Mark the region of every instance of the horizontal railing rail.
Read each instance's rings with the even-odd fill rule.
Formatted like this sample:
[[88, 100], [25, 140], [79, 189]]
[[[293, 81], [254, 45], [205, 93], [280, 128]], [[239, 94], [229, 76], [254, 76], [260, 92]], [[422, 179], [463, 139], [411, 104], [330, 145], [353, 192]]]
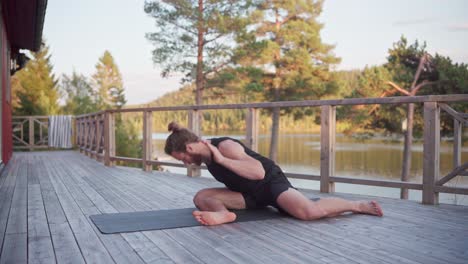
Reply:
[[[287, 177], [294, 178], [320, 181], [320, 192], [334, 192], [334, 183], [343, 183], [418, 190], [422, 190], [422, 202], [426, 204], [438, 204], [438, 193], [468, 194], [468, 188], [442, 186], [448, 181], [457, 175], [466, 176], [467, 163], [461, 164], [461, 135], [462, 127], [467, 125], [468, 113], [458, 113], [447, 105], [447, 103], [468, 102], [468, 94], [457, 94], [453, 95], [438, 95], [372, 98], [360, 98], [325, 100], [292, 101], [215, 105], [170, 106], [138, 108], [114, 109], [76, 116], [76, 141], [81, 151], [90, 156], [102, 161], [108, 166], [112, 166], [118, 161], [141, 163], [144, 171], [150, 171], [154, 165], [185, 167], [182, 163], [159, 161], [152, 158], [152, 113], [164, 111], [188, 111], [188, 128], [199, 134], [201, 123], [199, 111], [204, 110], [233, 109], [247, 109], [246, 128], [246, 145], [257, 151], [258, 137], [259, 113], [258, 109], [273, 108], [304, 107], [321, 107], [321, 133], [320, 146], [321, 152], [320, 175], [313, 175], [293, 173], [286, 173]], [[419, 183], [410, 182], [339, 177], [335, 176], [336, 107], [350, 105], [389, 104], [410, 104], [408, 103], [423, 104], [424, 111], [423, 182]], [[115, 153], [115, 115], [119, 113], [128, 113], [135, 112], [143, 113], [143, 149], [142, 158], [118, 157]], [[443, 178], [439, 180], [440, 119], [440, 112], [441, 108], [453, 116], [456, 136], [454, 147], [454, 170]], [[199, 176], [201, 167], [189, 166], [186, 173], [190, 176]]]

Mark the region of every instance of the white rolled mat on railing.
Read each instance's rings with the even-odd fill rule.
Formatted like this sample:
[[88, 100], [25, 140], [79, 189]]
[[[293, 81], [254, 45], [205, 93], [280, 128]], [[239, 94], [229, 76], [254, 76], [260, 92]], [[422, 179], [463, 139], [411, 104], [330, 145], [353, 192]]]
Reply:
[[62, 148], [72, 148], [72, 115], [56, 115], [54, 116], [49, 116], [49, 120], [48, 139], [49, 147]]

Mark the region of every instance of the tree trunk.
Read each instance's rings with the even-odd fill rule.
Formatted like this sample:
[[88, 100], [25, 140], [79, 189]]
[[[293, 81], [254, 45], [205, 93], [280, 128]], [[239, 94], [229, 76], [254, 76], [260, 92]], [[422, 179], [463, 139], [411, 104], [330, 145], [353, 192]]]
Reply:
[[202, 92], [204, 87], [203, 68], [203, 59], [204, 37], [204, 33], [203, 10], [203, 0], [199, 0], [198, 3], [198, 12], [199, 10], [198, 19], [198, 40], [197, 44], [198, 48], [197, 55], [196, 80], [196, 105], [201, 105], [202, 103]]
[[[278, 143], [279, 133], [280, 108], [274, 108], [272, 115], [272, 121], [270, 149], [269, 158], [276, 162], [277, 160]], [[280, 101], [280, 97], [281, 77], [282, 75], [281, 70], [278, 66], [281, 56], [280, 50], [278, 50], [274, 56], [274, 63], [276, 68], [275, 73], [275, 77], [273, 81], [274, 95], [274, 101]], [[280, 39], [277, 37], [281, 27], [279, 11], [278, 9], [275, 9], [275, 23], [276, 29], [275, 42], [281, 47]]]
[[[405, 135], [404, 147], [403, 160], [402, 172], [401, 177], [401, 181], [408, 181], [411, 165], [411, 153], [413, 134], [414, 107], [413, 103], [408, 104], [407, 121], [407, 129]], [[400, 197], [402, 199], [408, 199], [408, 188], [401, 188], [401, 192]]]
[[[408, 104], [407, 123], [407, 130], [405, 135], [404, 150], [402, 172], [401, 177], [401, 181], [408, 181], [411, 164], [411, 153], [413, 134], [414, 107], [413, 103]], [[421, 58], [412, 84], [409, 91], [412, 97], [416, 93], [415, 88], [420, 75], [426, 61], [427, 54], [424, 54]], [[400, 197], [402, 199], [408, 199], [408, 188], [401, 188], [401, 192]]]
[[[278, 107], [273, 109], [272, 118], [271, 139], [270, 149], [269, 158], [276, 162], [277, 160], [278, 141], [279, 137], [279, 126], [280, 112], [280, 108]], [[279, 88], [275, 88], [275, 101], [279, 101]]]

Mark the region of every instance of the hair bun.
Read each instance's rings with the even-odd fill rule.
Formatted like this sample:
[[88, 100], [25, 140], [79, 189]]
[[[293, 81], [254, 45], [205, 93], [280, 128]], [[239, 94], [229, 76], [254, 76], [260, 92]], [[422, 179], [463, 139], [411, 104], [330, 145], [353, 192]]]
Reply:
[[168, 127], [168, 131], [175, 132], [179, 131], [181, 128], [179, 124], [178, 124], [174, 121], [170, 123], [169, 123]]

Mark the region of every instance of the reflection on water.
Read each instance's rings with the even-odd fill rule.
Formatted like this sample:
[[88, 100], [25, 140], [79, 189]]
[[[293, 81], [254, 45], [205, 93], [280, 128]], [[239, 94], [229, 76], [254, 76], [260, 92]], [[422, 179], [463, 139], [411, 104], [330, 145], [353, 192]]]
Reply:
[[[400, 180], [403, 152], [403, 142], [380, 139], [358, 140], [348, 137], [337, 135], [336, 142], [336, 161], [335, 170], [337, 176], [347, 177], [394, 180]], [[320, 136], [316, 134], [280, 134], [279, 145], [278, 162], [285, 172], [319, 175], [320, 167]], [[336, 184], [336, 191], [391, 197], [399, 197], [399, 189], [345, 184]], [[423, 142], [413, 142], [410, 181], [420, 183], [422, 182]], [[452, 169], [453, 146], [452, 142], [443, 141], [440, 148], [440, 172], [441, 176], [448, 174]], [[164, 159], [169, 158], [162, 153], [164, 141], [167, 137], [168, 133], [154, 133], [153, 137], [155, 146], [155, 155]], [[445, 203], [468, 204], [468, 198], [462, 195], [446, 194], [440, 194], [440, 201]], [[268, 135], [261, 135], [259, 139], [259, 152], [263, 155], [268, 156], [270, 139]], [[319, 189], [319, 183], [315, 181], [299, 180], [292, 179], [293, 183], [299, 188]], [[458, 177], [445, 184], [445, 186], [468, 186], [468, 177]], [[468, 147], [466, 142], [462, 149], [462, 163], [468, 161]], [[410, 199], [420, 200], [420, 191], [410, 191]], [[240, 133], [217, 135], [218, 136], [229, 136], [241, 140], [245, 137]], [[167, 168], [173, 172], [186, 173], [185, 169]], [[203, 138], [215, 137], [213, 135], [208, 135]], [[206, 171], [203, 175], [209, 175]]]

